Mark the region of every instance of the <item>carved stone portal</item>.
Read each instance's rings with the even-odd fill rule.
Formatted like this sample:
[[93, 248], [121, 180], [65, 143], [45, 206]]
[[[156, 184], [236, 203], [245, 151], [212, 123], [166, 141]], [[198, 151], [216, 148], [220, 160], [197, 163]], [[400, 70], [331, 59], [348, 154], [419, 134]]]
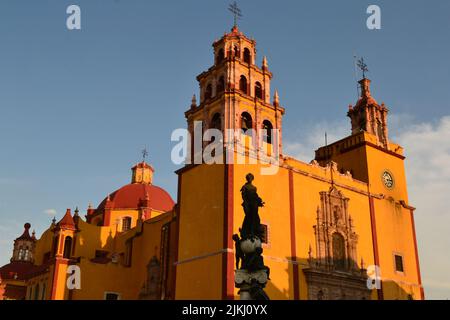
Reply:
[[147, 266], [147, 278], [144, 284], [141, 289], [139, 296], [140, 300], [161, 300], [161, 264], [159, 260], [154, 256], [153, 256]]
[[361, 259], [361, 269], [357, 263], [357, 248], [358, 236], [354, 230], [353, 221], [348, 211], [348, 199], [338, 190], [332, 186], [329, 191], [320, 192], [320, 205], [317, 209], [317, 224], [314, 226], [316, 254], [313, 258], [311, 247], [308, 261], [309, 267], [303, 270], [306, 277], [308, 288], [308, 298], [312, 300], [328, 300], [345, 299], [358, 300], [370, 298], [370, 291], [367, 287], [367, 276]]

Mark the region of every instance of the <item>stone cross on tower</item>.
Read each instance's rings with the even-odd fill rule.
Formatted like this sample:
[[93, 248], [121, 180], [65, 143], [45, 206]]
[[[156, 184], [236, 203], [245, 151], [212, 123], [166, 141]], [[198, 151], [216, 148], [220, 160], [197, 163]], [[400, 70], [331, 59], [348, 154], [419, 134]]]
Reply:
[[235, 2], [229, 6], [228, 10], [233, 13], [234, 17], [234, 25], [236, 28], [237, 24], [237, 20], [242, 17], [242, 13], [235, 0]]
[[363, 78], [365, 79], [365, 73], [369, 71], [367, 65], [364, 61], [364, 58], [362, 57], [358, 60], [357, 64], [360, 69], [361, 70], [363, 74]]
[[142, 151], [143, 161], [144, 163], [147, 156], [148, 156], [148, 152], [146, 148], [145, 147]]

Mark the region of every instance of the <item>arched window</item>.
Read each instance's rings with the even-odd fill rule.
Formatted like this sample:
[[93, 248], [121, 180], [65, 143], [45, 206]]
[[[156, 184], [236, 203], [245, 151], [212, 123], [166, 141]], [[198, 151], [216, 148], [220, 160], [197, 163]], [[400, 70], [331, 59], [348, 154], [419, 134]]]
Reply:
[[215, 113], [211, 121], [211, 128], [217, 129], [220, 130], [222, 129], [221, 122], [221, 117], [219, 113]]
[[57, 237], [54, 237], [53, 242], [52, 255], [55, 256], [58, 252], [58, 248], [59, 236], [55, 236]]
[[378, 137], [382, 143], [383, 142], [385, 142], [381, 140], [385, 140], [383, 138], [383, 133], [384, 131], [383, 126], [380, 120], [378, 118], [377, 123], [377, 133]]
[[41, 300], [45, 300], [46, 298], [46, 285], [44, 282], [43, 286]]
[[208, 84], [205, 91], [205, 100], [211, 99], [212, 97], [212, 85], [210, 84]]
[[333, 262], [336, 269], [341, 270], [345, 268], [345, 241], [344, 237], [338, 232], [334, 233], [332, 237], [333, 255]]
[[28, 261], [30, 258], [30, 252], [28, 248], [28, 246], [25, 250], [24, 259], [22, 260]]
[[272, 143], [272, 132], [273, 126], [270, 121], [266, 120], [263, 121], [262, 129], [264, 130], [263, 133], [263, 141], [270, 144]]
[[234, 46], [234, 55], [236, 58], [240, 58], [240, 54], [238, 46]]
[[218, 81], [217, 86], [217, 93], [223, 92], [225, 89], [225, 83], [224, 76], [221, 76]]
[[216, 60], [217, 62], [217, 64], [219, 64], [223, 61], [225, 57], [224, 56], [224, 50], [222, 47], [218, 52]]
[[239, 84], [239, 88], [243, 93], [248, 94], [248, 90], [247, 79], [243, 74], [240, 78]]
[[262, 86], [260, 82], [256, 82], [255, 85], [255, 97], [260, 98], [258, 99], [263, 99], [263, 97]]
[[23, 247], [21, 247], [19, 248], [18, 259], [20, 260], [24, 260], [24, 257], [25, 253]]
[[63, 256], [64, 258], [69, 259], [71, 255], [72, 245], [72, 237], [68, 236], [65, 239], [64, 243], [64, 247]]
[[241, 114], [241, 129], [245, 132], [243, 133], [247, 133], [247, 131], [253, 128], [252, 118], [250, 114], [246, 112], [245, 112]]
[[38, 300], [39, 298], [39, 290], [40, 292], [39, 284], [36, 284], [34, 291], [34, 300]]
[[122, 232], [123, 232], [127, 231], [131, 229], [131, 225], [132, 219], [131, 217], [124, 217], [122, 220]]
[[317, 294], [317, 300], [323, 300], [324, 298], [324, 292], [321, 290], [319, 290]]
[[244, 51], [244, 61], [245, 63], [249, 63], [250, 65], [251, 61], [251, 54], [249, 49], [247, 48], [245, 48]]

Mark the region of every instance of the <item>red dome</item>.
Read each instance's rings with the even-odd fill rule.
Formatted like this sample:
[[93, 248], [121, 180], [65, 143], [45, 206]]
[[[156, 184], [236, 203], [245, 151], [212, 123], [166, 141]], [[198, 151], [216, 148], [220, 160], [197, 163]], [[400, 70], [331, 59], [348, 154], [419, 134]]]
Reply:
[[[124, 186], [113, 193], [109, 196], [110, 200], [110, 204], [109, 205], [111, 209], [136, 209], [142, 206], [142, 202], [148, 197], [148, 205], [151, 209], [164, 212], [169, 211], [174, 207], [175, 203], [169, 194], [163, 189], [154, 185], [137, 183], [133, 183]], [[108, 198], [105, 198], [97, 209], [97, 212], [102, 211], [105, 207]]]

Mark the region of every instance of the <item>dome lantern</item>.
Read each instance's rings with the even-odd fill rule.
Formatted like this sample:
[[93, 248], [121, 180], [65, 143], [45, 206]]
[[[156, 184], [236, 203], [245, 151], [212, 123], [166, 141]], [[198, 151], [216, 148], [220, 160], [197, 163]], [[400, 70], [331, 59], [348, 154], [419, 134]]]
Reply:
[[152, 184], [152, 180], [154, 171], [153, 167], [146, 163], [146, 162], [142, 161], [136, 165], [132, 168], [132, 183], [151, 184]]

